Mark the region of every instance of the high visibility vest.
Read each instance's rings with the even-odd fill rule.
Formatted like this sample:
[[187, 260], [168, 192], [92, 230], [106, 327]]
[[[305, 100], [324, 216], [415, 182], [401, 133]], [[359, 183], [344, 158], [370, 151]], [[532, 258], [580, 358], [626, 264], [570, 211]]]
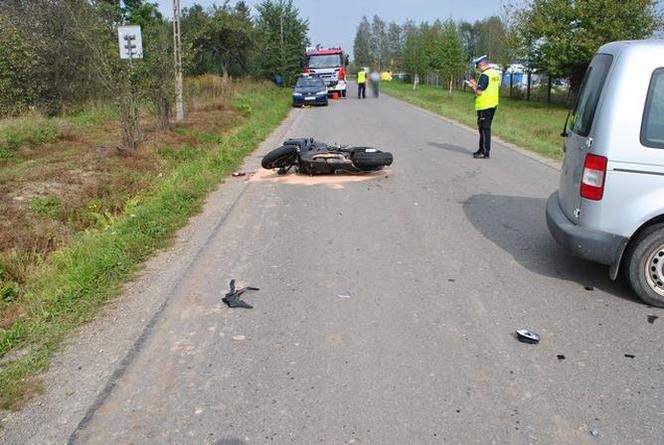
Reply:
[[488, 86], [483, 90], [481, 95], [475, 98], [475, 107], [477, 111], [493, 108], [498, 106], [499, 102], [500, 73], [494, 69], [490, 68], [481, 73], [483, 75], [487, 75], [489, 79]]
[[358, 73], [357, 83], [366, 83], [366, 73], [364, 70], [360, 70]]

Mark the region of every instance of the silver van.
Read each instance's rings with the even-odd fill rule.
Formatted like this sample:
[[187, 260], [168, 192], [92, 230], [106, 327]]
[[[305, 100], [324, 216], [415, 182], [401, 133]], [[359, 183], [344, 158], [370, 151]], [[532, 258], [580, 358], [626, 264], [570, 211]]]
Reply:
[[547, 224], [554, 238], [563, 246], [579, 257], [610, 266], [610, 278], [616, 279], [620, 270], [624, 271], [635, 292], [648, 304], [664, 307], [664, 41], [629, 41], [609, 43], [600, 48], [590, 64], [580, 88], [579, 95], [565, 130], [565, 153], [559, 188], [548, 200], [546, 208]]

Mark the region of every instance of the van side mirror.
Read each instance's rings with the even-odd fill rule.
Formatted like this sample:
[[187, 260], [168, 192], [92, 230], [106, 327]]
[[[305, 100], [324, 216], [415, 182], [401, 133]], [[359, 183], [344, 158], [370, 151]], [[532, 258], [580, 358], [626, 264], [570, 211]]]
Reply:
[[348, 66], [350, 62], [349, 61], [349, 57], [346, 53], [345, 57], [345, 61], [344, 59], [345, 66]]

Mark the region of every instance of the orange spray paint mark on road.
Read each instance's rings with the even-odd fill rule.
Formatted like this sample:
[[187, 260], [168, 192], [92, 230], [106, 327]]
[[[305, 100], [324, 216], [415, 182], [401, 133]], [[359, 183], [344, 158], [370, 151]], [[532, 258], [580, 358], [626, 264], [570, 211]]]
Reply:
[[248, 179], [249, 182], [268, 182], [289, 185], [302, 185], [306, 186], [321, 185], [326, 185], [334, 189], [344, 189], [344, 184], [374, 180], [381, 177], [389, 176], [390, 172], [386, 170], [359, 174], [345, 174], [317, 175], [313, 176], [295, 173], [291, 173], [284, 175], [278, 175], [276, 171], [261, 169], [252, 174]]

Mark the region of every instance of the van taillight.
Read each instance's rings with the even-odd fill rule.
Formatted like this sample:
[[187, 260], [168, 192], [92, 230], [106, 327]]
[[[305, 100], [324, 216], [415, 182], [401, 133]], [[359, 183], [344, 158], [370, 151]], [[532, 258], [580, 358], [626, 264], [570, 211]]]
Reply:
[[587, 154], [585, 160], [583, 174], [580, 191], [581, 197], [591, 200], [600, 201], [603, 196], [607, 166], [607, 158], [591, 154]]

